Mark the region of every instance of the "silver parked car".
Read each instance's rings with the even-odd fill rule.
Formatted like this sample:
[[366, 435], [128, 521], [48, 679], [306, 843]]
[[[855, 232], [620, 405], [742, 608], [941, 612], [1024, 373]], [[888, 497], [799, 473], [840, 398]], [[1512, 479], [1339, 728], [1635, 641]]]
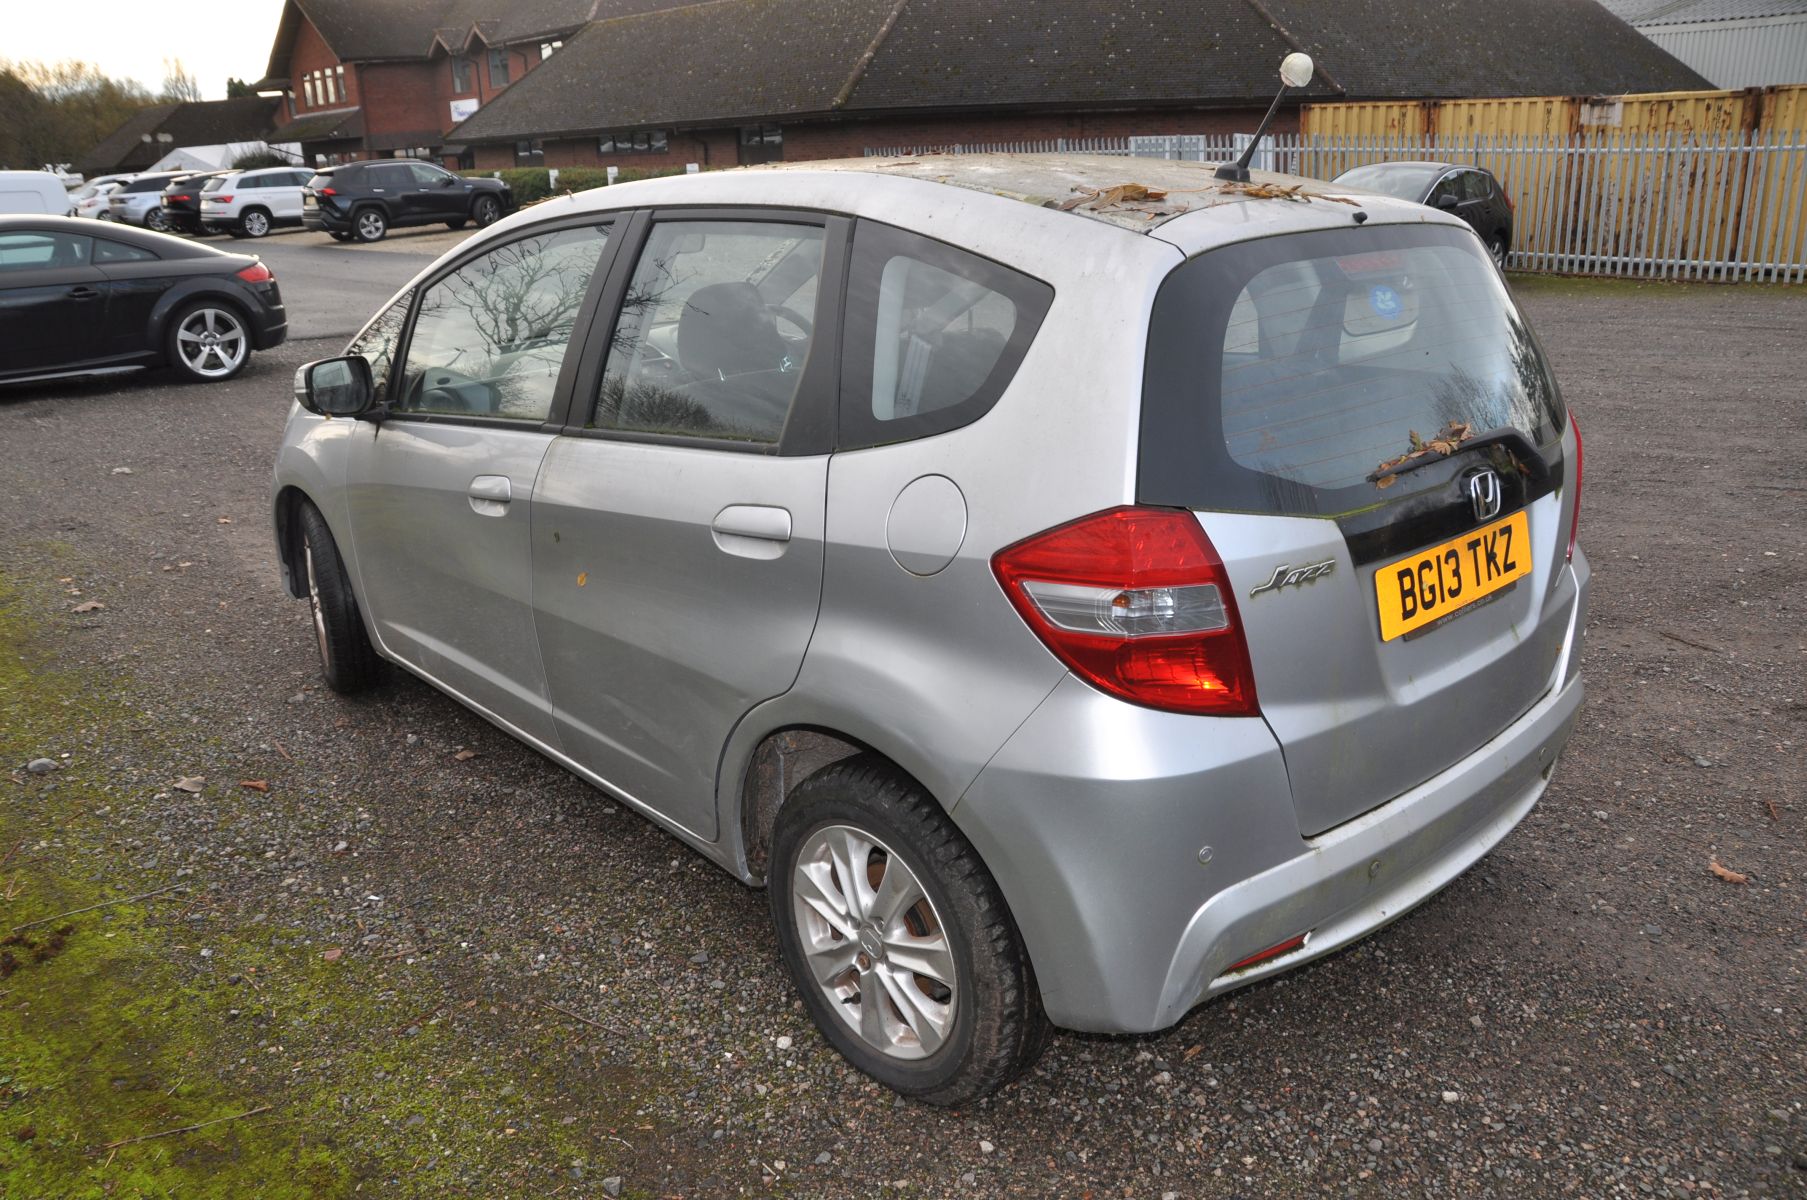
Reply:
[[971, 156], [733, 170], [600, 189], [531, 207], [468, 241], [415, 278], [339, 357], [303, 366], [275, 470], [273, 514], [288, 591], [309, 601], [327, 681], [349, 693], [398, 663], [770, 894], [779, 950], [824, 1037], [860, 1068], [907, 1095], [956, 1104], [995, 1089], [1034, 1063], [1053, 1027], [1135, 1033], [1169, 1027], [1200, 1001], [1338, 949], [1423, 902], [1504, 838], [1540, 797], [1582, 702], [1576, 662], [1589, 570], [1576, 544], [1581, 442], [1532, 333], [1472, 229], [1433, 209], [1284, 176], [1223, 183], [1204, 165], [1139, 159]]

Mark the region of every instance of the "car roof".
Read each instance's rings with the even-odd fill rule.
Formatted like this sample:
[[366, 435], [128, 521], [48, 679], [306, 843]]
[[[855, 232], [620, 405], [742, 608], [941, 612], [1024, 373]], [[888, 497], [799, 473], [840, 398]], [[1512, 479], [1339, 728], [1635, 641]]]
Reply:
[[[1031, 154], [967, 154], [864, 158], [767, 165], [645, 180], [586, 191], [573, 197], [573, 209], [600, 210], [656, 204], [760, 203], [859, 211], [859, 195], [913, 196], [920, 205], [942, 199], [954, 208], [959, 194], [975, 192], [1065, 213], [1120, 229], [1148, 235], [1178, 217], [1256, 203], [1284, 204], [1302, 217], [1306, 209], [1328, 210], [1345, 222], [1358, 202], [1321, 180], [1254, 170], [1247, 184], [1215, 179], [1216, 163], [1101, 155]], [[1363, 195], [1359, 206], [1400, 219], [1421, 220], [1419, 207]], [[1300, 219], [1298, 227], [1319, 227], [1321, 219]], [[526, 211], [551, 215], [545, 202]]]
[[250, 260], [256, 256], [223, 251], [207, 245], [166, 234], [136, 228], [121, 222], [104, 222], [74, 217], [25, 214], [21, 215], [0, 215], [0, 232], [33, 232], [64, 233], [103, 239], [141, 247], [152, 251], [165, 260], [182, 259], [221, 258]]

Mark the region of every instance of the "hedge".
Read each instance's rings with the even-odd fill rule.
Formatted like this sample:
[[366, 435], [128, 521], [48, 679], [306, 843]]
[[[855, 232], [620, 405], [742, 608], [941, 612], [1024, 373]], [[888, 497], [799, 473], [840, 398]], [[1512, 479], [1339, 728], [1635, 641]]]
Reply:
[[[556, 189], [552, 185], [549, 170], [541, 166], [495, 170], [472, 169], [459, 172], [468, 178], [489, 178], [498, 177], [510, 186], [516, 206], [521, 206], [556, 195], [587, 190], [608, 185], [607, 169], [599, 167], [559, 167]], [[616, 180], [622, 183], [686, 173], [684, 166], [652, 168], [620, 168]]]

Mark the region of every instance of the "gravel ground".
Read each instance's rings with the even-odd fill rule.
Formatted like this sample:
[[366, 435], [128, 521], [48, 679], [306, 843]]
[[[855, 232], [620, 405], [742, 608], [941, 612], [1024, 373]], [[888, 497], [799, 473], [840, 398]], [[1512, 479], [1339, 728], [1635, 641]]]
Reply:
[[[226, 386], [181, 387], [166, 379], [0, 391], [0, 580], [12, 588], [15, 639], [56, 704], [0, 739], [1, 830], [32, 849], [12, 867], [123, 896], [178, 882], [192, 889], [130, 926], [194, 999], [136, 1018], [130, 1043], [187, 1020], [207, 1047], [182, 1069], [221, 1096], [219, 1116], [270, 1103], [274, 1111], [196, 1134], [88, 1155], [157, 1121], [95, 1129], [64, 1194], [94, 1194], [130, 1162], [198, 1195], [235, 1137], [272, 1139], [298, 1163], [320, 1146], [341, 1172], [311, 1194], [453, 1195], [1266, 1197], [1807, 1196], [1807, 755], [1807, 536], [1799, 367], [1807, 293], [1529, 281], [1521, 289], [1587, 436], [1583, 536], [1597, 574], [1585, 655], [1588, 707], [1544, 802], [1494, 854], [1409, 918], [1327, 960], [1204, 1006], [1169, 1032], [1141, 1039], [1062, 1035], [1032, 1077], [962, 1113], [908, 1106], [848, 1069], [809, 1026], [777, 964], [763, 898], [408, 676], [352, 703], [320, 686], [304, 607], [280, 594], [264, 500], [293, 365], [337, 350], [331, 341], [290, 343]], [[58, 958], [0, 985], [0, 1020], [75, 984]], [[51, 1120], [59, 1094], [0, 1081], [0, 1121]], [[0, 1192], [40, 1154], [19, 1130], [0, 1142]], [[244, 986], [254, 945], [326, 966], [266, 969], [255, 995]], [[36, 919], [48, 901], [7, 891], [0, 921]], [[16, 769], [39, 754], [66, 766], [41, 777]], [[331, 1122], [271, 1123], [330, 1103]], [[402, 1104], [394, 1080], [433, 1102]], [[199, 775], [198, 795], [168, 786]]]

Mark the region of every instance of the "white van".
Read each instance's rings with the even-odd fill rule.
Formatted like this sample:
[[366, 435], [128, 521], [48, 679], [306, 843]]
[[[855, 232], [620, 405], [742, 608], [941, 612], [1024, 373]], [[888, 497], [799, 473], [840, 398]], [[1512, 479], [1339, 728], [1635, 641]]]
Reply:
[[47, 214], [61, 216], [72, 215], [73, 206], [67, 191], [57, 176], [45, 171], [14, 171], [0, 171], [0, 213]]

